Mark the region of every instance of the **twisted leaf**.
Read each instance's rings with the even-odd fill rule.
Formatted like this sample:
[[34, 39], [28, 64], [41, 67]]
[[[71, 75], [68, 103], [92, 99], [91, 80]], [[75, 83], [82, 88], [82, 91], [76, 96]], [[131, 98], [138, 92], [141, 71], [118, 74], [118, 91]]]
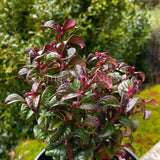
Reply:
[[12, 94], [8, 96], [7, 97], [5, 100], [5, 105], [13, 103], [18, 101], [23, 102], [24, 102], [24, 98], [17, 94]]

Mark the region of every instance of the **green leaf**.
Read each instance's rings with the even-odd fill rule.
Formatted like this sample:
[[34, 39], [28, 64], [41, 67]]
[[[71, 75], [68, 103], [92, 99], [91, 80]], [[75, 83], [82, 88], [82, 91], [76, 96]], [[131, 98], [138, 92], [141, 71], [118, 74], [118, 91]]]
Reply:
[[47, 116], [42, 116], [40, 117], [39, 117], [38, 121], [38, 125], [39, 125], [41, 129], [45, 130], [52, 131], [61, 126], [64, 122], [60, 120], [59, 120], [56, 118], [60, 116], [54, 116], [56, 117], [50, 116], [45, 117]]
[[79, 128], [78, 127], [74, 128], [74, 129], [71, 134], [73, 137], [78, 137], [83, 141], [81, 142], [88, 143], [89, 143], [90, 139], [88, 135], [83, 128]]
[[17, 94], [10, 94], [5, 100], [5, 105], [13, 103], [18, 101], [23, 102], [24, 102], [24, 98]]
[[80, 90], [81, 86], [81, 83], [80, 82], [76, 77], [72, 83], [72, 85], [76, 90]]
[[65, 83], [61, 85], [58, 89], [56, 93], [56, 97], [58, 101], [59, 100], [64, 96], [70, 93], [77, 93], [75, 89], [68, 83]]
[[129, 88], [132, 84], [131, 80], [126, 80], [122, 82], [121, 82], [118, 87], [118, 91], [121, 96], [122, 92], [127, 91], [128, 91], [128, 86]]
[[108, 122], [107, 124], [106, 122], [106, 125], [103, 131], [101, 131], [103, 132], [99, 134], [101, 135], [97, 135], [102, 138], [107, 137], [114, 133], [115, 132], [115, 128], [114, 124]]
[[41, 130], [37, 124], [36, 127], [35, 125], [33, 129], [34, 135], [34, 136], [38, 138], [38, 139], [42, 141], [46, 139], [47, 139], [48, 133]]
[[[54, 133], [50, 139], [50, 142], [53, 148], [60, 145], [62, 143], [64, 143], [64, 140], [69, 137], [71, 133], [71, 129], [70, 126], [65, 126], [67, 127], [59, 127], [58, 130]], [[48, 148], [45, 149], [48, 150]]]
[[89, 150], [84, 150], [86, 151], [81, 151], [76, 154], [75, 158], [77, 158], [79, 160], [85, 160], [92, 159], [93, 151]]
[[26, 104], [22, 104], [21, 107], [21, 115], [25, 120], [26, 118], [26, 120], [30, 118], [34, 113]]
[[47, 61], [54, 60], [58, 60], [59, 58], [59, 54], [56, 52], [49, 52], [51, 53], [47, 54], [46, 59]]
[[111, 95], [108, 95], [103, 97], [99, 100], [98, 104], [101, 106], [119, 106], [120, 104], [119, 100], [115, 97]]
[[99, 97], [91, 92], [89, 90], [87, 93], [86, 91], [83, 97], [82, 96], [82, 100], [84, 103], [91, 104], [97, 104], [97, 102], [99, 99]]
[[51, 98], [50, 101], [49, 100], [47, 104], [50, 108], [56, 106], [59, 104], [59, 100], [58, 102], [55, 95], [54, 97]]
[[67, 149], [67, 148], [64, 144], [55, 148], [51, 149], [53, 147], [48, 147], [48, 146], [46, 147], [50, 149], [48, 150], [46, 150], [45, 155], [50, 156], [54, 157], [52, 158], [55, 159], [59, 158], [59, 160], [64, 160], [64, 158], [66, 157]]
[[49, 102], [50, 98], [52, 98], [52, 97], [56, 92], [56, 88], [52, 86], [48, 86], [43, 92], [42, 94], [41, 101], [44, 105], [48, 100]]
[[127, 117], [123, 115], [122, 115], [119, 120], [119, 122], [128, 127], [131, 128], [132, 132], [134, 129], [134, 123]]

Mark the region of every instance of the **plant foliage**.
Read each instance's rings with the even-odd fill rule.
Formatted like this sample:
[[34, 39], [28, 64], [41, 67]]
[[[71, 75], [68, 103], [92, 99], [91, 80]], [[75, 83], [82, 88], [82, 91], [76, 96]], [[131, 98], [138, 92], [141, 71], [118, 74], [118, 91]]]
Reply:
[[[37, 124], [34, 128], [34, 133], [36, 137], [48, 143], [46, 150], [46, 155], [52, 156], [55, 159], [92, 159], [100, 157], [111, 159], [114, 155], [123, 156], [122, 151], [124, 147], [134, 148], [128, 143], [122, 145], [121, 142], [124, 137], [132, 137], [132, 132], [136, 131], [138, 121], [133, 119], [135, 114], [141, 112], [144, 114], [144, 119], [148, 119], [150, 115], [150, 111], [146, 110], [146, 103], [152, 103], [157, 105], [157, 103], [154, 99], [146, 100], [143, 98], [133, 98], [133, 94], [145, 79], [145, 74], [141, 72], [135, 72], [135, 67], [130, 66], [123, 62], [118, 62], [110, 56], [109, 52], [95, 52], [95, 54], [89, 54], [87, 60], [86, 60], [79, 56], [75, 55], [77, 49], [72, 46], [78, 45], [81, 49], [85, 46], [82, 38], [75, 34], [73, 34], [67, 39], [65, 39], [65, 35], [68, 31], [77, 29], [75, 19], [67, 19], [62, 26], [51, 20], [46, 22], [41, 28], [44, 31], [49, 28], [56, 34], [57, 39], [52, 41], [50, 44], [46, 44], [40, 50], [36, 46], [33, 48], [28, 48], [23, 52], [29, 55], [29, 59], [30, 65], [25, 65], [19, 72], [19, 76], [26, 75], [26, 81], [31, 87], [30, 91], [25, 93], [25, 98], [15, 93], [8, 96], [5, 100], [5, 105], [10, 104], [18, 101], [22, 102], [21, 111], [21, 116], [25, 119], [29, 119], [34, 116], [37, 120]], [[106, 140], [109, 141], [109, 146], [105, 147]], [[94, 63], [93, 68], [88, 64], [92, 62]]]

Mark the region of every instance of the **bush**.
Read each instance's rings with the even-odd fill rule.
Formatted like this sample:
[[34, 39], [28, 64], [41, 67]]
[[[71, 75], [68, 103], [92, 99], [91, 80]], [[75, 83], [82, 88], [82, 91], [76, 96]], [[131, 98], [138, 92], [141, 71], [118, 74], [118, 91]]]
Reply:
[[[86, 53], [93, 52], [98, 50], [112, 52], [110, 53], [115, 53], [114, 57], [125, 60], [127, 62], [131, 65], [135, 65], [135, 56], [141, 53], [141, 48], [148, 37], [149, 27], [149, 21], [144, 11], [139, 10], [138, 6], [134, 4], [129, 0], [85, 0], [86, 1], [78, 0], [65, 0], [61, 1], [57, 0], [53, 1], [47, 0], [29, 0], [25, 1], [17, 0], [0, 1], [0, 30], [1, 28], [0, 37], [1, 42], [0, 45], [0, 94], [0, 114], [1, 112], [0, 121], [0, 143], [0, 156], [4, 157], [5, 149], [9, 150], [12, 145], [17, 143], [16, 141], [19, 137], [26, 136], [28, 133], [32, 137], [30, 133], [30, 123], [22, 122], [17, 114], [19, 110], [19, 105], [12, 105], [9, 107], [3, 106], [5, 96], [14, 91], [21, 95], [29, 90], [18, 92], [19, 88], [23, 88], [21, 81], [25, 81], [22, 77], [21, 79], [16, 78], [13, 82], [13, 77], [17, 77], [17, 72], [25, 62], [27, 58], [24, 56], [23, 51], [28, 47], [35, 47], [28, 44], [36, 44], [40, 48], [46, 38], [49, 42], [53, 39], [48, 37], [54, 37], [51, 32], [40, 34], [39, 26], [47, 20], [53, 19], [60, 24], [68, 18], [74, 18], [77, 22], [81, 29], [77, 30], [78, 34], [84, 39], [84, 43], [89, 47], [84, 48], [83, 52], [77, 51], [82, 55], [87, 56]], [[21, 127], [25, 131], [21, 133]]]

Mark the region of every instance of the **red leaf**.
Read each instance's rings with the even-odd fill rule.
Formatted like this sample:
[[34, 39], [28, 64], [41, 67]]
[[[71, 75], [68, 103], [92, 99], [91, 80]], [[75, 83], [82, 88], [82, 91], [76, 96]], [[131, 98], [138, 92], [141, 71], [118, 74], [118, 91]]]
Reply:
[[55, 21], [51, 20], [49, 21], [48, 21], [43, 25], [45, 26], [41, 26], [42, 32], [43, 30], [43, 33], [45, 28], [49, 28], [53, 30], [54, 32], [58, 33], [57, 29], [57, 25]]
[[102, 72], [96, 72], [93, 78], [90, 83], [90, 84], [97, 83], [101, 82], [106, 84], [108, 88], [109, 89], [113, 87], [113, 84], [111, 78], [106, 74], [108, 73]]
[[96, 57], [94, 54], [90, 53], [86, 61], [86, 63], [91, 61], [97, 58]]
[[123, 67], [128, 68], [129, 66], [129, 65], [123, 62], [121, 63], [119, 63], [119, 71], [121, 68], [125, 68]]
[[60, 55], [61, 54], [62, 54], [64, 50], [65, 44], [63, 43], [58, 44], [57, 47]]
[[32, 48], [28, 48], [23, 52], [25, 53], [30, 52], [32, 50], [33, 52], [33, 49]]
[[106, 64], [110, 63], [116, 66], [117, 66], [117, 64], [114, 60], [113, 58], [109, 57], [105, 60], [104, 64]]
[[64, 96], [69, 94], [72, 93], [76, 93], [76, 91], [69, 83], [65, 83], [60, 86], [59, 87], [57, 90], [56, 95], [56, 99], [59, 100]]
[[75, 56], [73, 57], [72, 57], [68, 63], [67, 67], [72, 66], [70, 65], [76, 66], [74, 65], [79, 65], [83, 67], [83, 68], [86, 73], [86, 64], [83, 58], [79, 56]]
[[33, 50], [30, 50], [29, 54], [30, 60], [31, 65], [33, 62], [33, 61], [37, 55]]
[[57, 49], [53, 46], [49, 44], [47, 44], [43, 47], [42, 54], [43, 54], [47, 52], [57, 52]]
[[136, 72], [134, 73], [142, 77], [142, 81], [146, 80], [145, 79], [145, 74], [142, 72]]
[[86, 123], [85, 124], [89, 126], [101, 126], [103, 123], [101, 119], [95, 116], [91, 116], [86, 119]]
[[76, 98], [82, 96], [81, 94], [77, 93], [71, 93], [62, 97], [60, 102], [58, 103], [61, 103], [66, 100]]
[[73, 44], [79, 45], [81, 48], [81, 50], [84, 46], [84, 43], [82, 38], [77, 35], [73, 34], [72, 37], [71, 35], [67, 41], [66, 45]]
[[66, 31], [74, 28], [76, 24], [76, 21], [73, 19], [67, 19], [64, 24], [63, 27], [63, 31], [66, 32]]
[[27, 74], [29, 70], [26, 68], [21, 68], [23, 69], [19, 70], [18, 75], [19, 78], [21, 75]]
[[101, 53], [103, 57], [110, 57], [110, 53], [106, 52], [102, 52], [104, 53]]

